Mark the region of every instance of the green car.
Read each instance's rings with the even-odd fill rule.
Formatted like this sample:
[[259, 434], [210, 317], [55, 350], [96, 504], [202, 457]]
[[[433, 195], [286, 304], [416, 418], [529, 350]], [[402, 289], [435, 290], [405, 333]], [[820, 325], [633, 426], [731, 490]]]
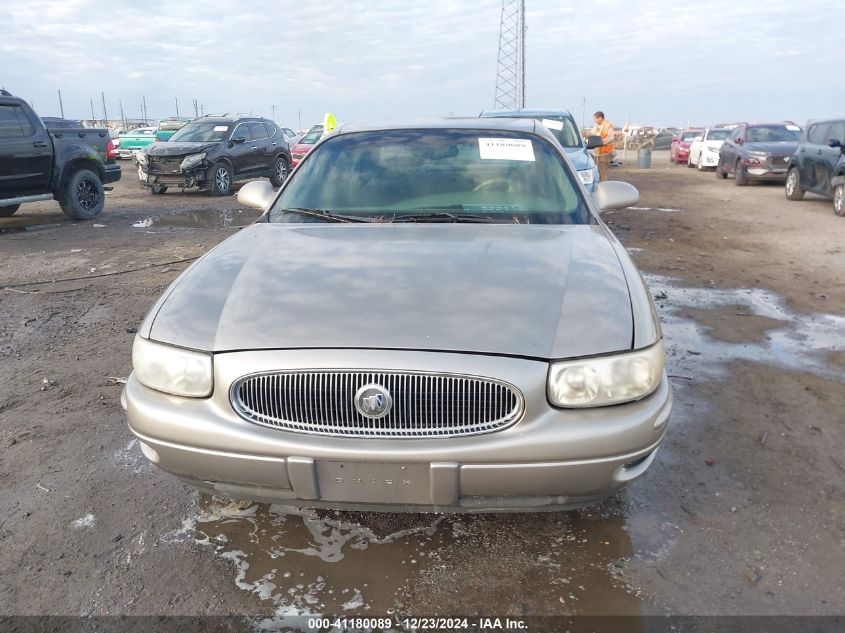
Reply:
[[118, 138], [119, 144], [117, 149], [119, 158], [124, 159], [131, 159], [135, 152], [158, 140], [156, 135], [158, 131], [158, 127], [140, 127], [125, 133], [121, 133]]

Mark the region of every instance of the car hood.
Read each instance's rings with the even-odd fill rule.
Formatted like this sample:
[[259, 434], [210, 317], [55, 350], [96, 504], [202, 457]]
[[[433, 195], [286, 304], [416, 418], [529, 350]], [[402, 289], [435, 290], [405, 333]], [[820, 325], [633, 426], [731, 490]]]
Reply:
[[798, 142], [790, 141], [778, 141], [776, 142], [746, 142], [743, 146], [747, 151], [781, 155], [794, 153], [798, 146]]
[[162, 157], [179, 156], [188, 155], [200, 152], [217, 145], [217, 143], [189, 142], [175, 142], [167, 141], [153, 144], [145, 148], [144, 152], [151, 156]]
[[553, 226], [442, 224], [279, 224], [257, 223], [245, 228], [199, 260], [177, 281], [150, 314], [141, 332], [154, 340], [190, 348], [218, 352], [253, 349], [318, 348], [357, 348], [439, 350], [485, 353], [548, 359], [603, 354], [632, 348], [633, 320], [629, 293], [622, 267], [604, 227], [596, 225]]
[[313, 144], [302, 144], [296, 143], [290, 147], [290, 150], [302, 154], [308, 153], [314, 146]]
[[585, 170], [593, 167], [593, 162], [584, 148], [566, 148], [565, 146], [564, 151], [576, 170]]

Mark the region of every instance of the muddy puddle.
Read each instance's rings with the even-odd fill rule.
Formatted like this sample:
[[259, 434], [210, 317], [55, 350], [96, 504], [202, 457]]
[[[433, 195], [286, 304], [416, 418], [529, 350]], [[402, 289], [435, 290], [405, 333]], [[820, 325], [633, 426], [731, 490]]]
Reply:
[[827, 313], [800, 314], [789, 309], [781, 295], [761, 288], [729, 289], [682, 287], [672, 278], [655, 275], [644, 275], [655, 299], [668, 351], [668, 372], [685, 378], [715, 380], [727, 377], [729, 370], [727, 363], [742, 360], [766, 364], [791, 371], [804, 372], [845, 382], [845, 376], [836, 358], [845, 348], [845, 316]]
[[36, 232], [52, 228], [66, 224], [72, 224], [72, 221], [60, 214], [53, 216], [31, 216], [23, 215], [6, 218], [0, 218], [0, 235], [7, 234], [30, 232]]
[[252, 593], [268, 607], [268, 618], [323, 613], [364, 613], [371, 615], [419, 613], [491, 613], [527, 614], [637, 614], [657, 612], [621, 577], [625, 559], [632, 556], [659, 557], [671, 547], [677, 527], [649, 516], [623, 511], [619, 500], [611, 500], [596, 508], [568, 513], [476, 515], [386, 514], [316, 511], [277, 505], [255, 504], [202, 495], [198, 514], [186, 520], [182, 529], [165, 541], [191, 540], [209, 548], [232, 564], [235, 586]]
[[131, 228], [152, 230], [159, 229], [207, 229], [236, 228], [248, 225], [255, 221], [261, 215], [262, 211], [246, 208], [225, 208], [214, 210], [180, 211], [146, 217], [131, 224]]

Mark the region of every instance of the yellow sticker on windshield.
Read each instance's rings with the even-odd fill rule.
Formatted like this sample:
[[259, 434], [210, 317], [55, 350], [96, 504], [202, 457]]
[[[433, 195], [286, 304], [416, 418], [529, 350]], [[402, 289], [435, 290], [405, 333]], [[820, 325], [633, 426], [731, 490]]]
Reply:
[[524, 161], [535, 161], [532, 141], [527, 139], [489, 138], [478, 138], [481, 159]]

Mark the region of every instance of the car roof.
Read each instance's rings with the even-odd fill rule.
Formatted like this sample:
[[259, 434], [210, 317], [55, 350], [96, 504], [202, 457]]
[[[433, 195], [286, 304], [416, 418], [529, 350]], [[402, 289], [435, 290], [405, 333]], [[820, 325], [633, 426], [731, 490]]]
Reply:
[[214, 116], [206, 116], [195, 119], [193, 121], [199, 120], [217, 123], [230, 123], [246, 121], [264, 121], [265, 119], [261, 117], [231, 115], [233, 116], [225, 115], [218, 115]]
[[493, 118], [504, 117], [523, 118], [528, 117], [532, 118], [541, 117], [559, 116], [571, 118], [574, 118], [570, 111], [563, 109], [523, 109], [512, 110], [501, 110], [481, 111], [480, 118]]
[[533, 118], [496, 117], [492, 118], [462, 117], [460, 118], [445, 118], [387, 122], [378, 124], [348, 123], [339, 126], [334, 130], [334, 134], [345, 134], [357, 132], [385, 131], [394, 130], [448, 130], [452, 129], [459, 130], [506, 131], [534, 134], [550, 139], [554, 139], [551, 133], [543, 126], [538, 126]]

